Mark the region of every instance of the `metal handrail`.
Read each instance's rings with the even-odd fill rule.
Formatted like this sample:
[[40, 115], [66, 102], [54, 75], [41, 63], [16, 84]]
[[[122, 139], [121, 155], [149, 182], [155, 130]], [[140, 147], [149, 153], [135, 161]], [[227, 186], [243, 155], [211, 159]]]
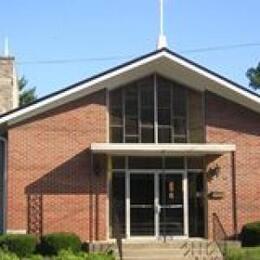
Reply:
[[224, 258], [226, 257], [227, 253], [227, 244], [228, 236], [217, 214], [215, 213], [213, 213], [213, 239], [216, 243], [220, 251]]

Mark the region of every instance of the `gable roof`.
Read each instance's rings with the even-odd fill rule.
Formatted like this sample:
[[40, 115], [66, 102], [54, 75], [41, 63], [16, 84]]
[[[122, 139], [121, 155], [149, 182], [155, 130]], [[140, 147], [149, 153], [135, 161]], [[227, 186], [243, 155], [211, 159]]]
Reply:
[[104, 88], [113, 88], [127, 83], [155, 72], [189, 86], [200, 91], [207, 90], [224, 97], [260, 113], [260, 95], [222, 76], [168, 49], [164, 48], [159, 50], [149, 53], [121, 65], [81, 81], [41, 98], [30, 104], [10, 111], [0, 116], [0, 125], [4, 123], [14, 123], [38, 114], [66, 103], [88, 94], [95, 92]]

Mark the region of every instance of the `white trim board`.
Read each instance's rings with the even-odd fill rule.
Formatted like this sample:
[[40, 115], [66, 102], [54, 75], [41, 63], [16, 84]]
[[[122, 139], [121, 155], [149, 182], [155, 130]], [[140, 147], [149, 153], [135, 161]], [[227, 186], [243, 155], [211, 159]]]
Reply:
[[219, 155], [235, 151], [236, 150], [236, 146], [232, 144], [124, 144], [102, 143], [91, 143], [91, 150], [93, 153], [100, 154], [118, 155], [141, 156], [191, 156], [214, 155]]
[[24, 229], [7, 229], [6, 233], [9, 234], [27, 234], [27, 231]]
[[166, 49], [162, 49], [120, 66], [116, 68], [70, 87], [62, 91], [44, 98], [33, 104], [4, 115], [0, 119], [0, 125], [6, 123], [13, 124], [74, 100], [105, 88], [110, 89], [117, 87], [146, 76], [152, 73], [157, 73], [186, 85], [199, 91], [203, 91], [207, 90], [233, 101], [234, 102], [247, 107], [259, 113], [260, 113], [260, 97], [242, 88], [240, 88], [234, 83], [189, 61], [182, 57]]

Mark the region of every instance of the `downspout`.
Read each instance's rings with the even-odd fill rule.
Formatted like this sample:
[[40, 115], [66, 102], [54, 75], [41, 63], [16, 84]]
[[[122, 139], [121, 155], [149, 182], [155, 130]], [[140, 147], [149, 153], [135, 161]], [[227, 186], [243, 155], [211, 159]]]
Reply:
[[89, 191], [90, 195], [89, 202], [90, 202], [89, 209], [90, 212], [89, 213], [90, 218], [89, 223], [89, 232], [90, 238], [89, 236], [90, 244], [94, 243], [93, 242], [94, 234], [94, 209], [93, 192], [93, 183], [94, 165], [94, 160], [92, 151], [90, 155], [91, 157], [91, 165], [90, 174]]
[[4, 164], [3, 171], [3, 197], [2, 201], [3, 209], [3, 233], [6, 233], [7, 225], [6, 226], [7, 212], [7, 151], [8, 149], [7, 144], [8, 142], [6, 137], [0, 136], [0, 142], [1, 140], [4, 144], [4, 161], [3, 159]]
[[236, 187], [236, 156], [235, 152], [232, 152], [231, 154], [231, 158], [232, 176], [232, 200], [233, 218], [233, 228], [234, 238], [237, 239], [238, 237], [238, 232], [237, 215], [237, 204]]

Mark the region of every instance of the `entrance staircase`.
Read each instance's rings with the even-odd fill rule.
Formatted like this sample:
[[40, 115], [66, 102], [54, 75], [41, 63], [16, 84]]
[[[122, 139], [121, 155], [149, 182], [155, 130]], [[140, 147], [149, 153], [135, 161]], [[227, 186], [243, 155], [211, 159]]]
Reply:
[[166, 242], [162, 241], [150, 241], [152, 242], [144, 241], [131, 241], [123, 242], [122, 245], [123, 258], [120, 259], [118, 248], [115, 252], [117, 260], [224, 260], [224, 259], [216, 243], [212, 241], [204, 240], [175, 240]]

